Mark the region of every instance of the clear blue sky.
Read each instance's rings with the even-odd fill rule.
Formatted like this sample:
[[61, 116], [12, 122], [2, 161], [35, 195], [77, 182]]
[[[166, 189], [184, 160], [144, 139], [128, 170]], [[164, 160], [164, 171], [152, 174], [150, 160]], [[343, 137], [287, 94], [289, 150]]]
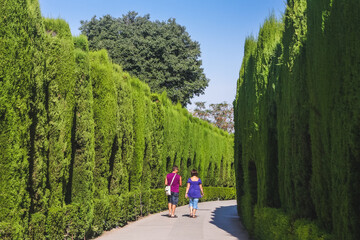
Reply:
[[114, 17], [120, 17], [130, 11], [136, 11], [141, 15], [150, 14], [150, 19], [164, 21], [174, 17], [178, 24], [185, 26], [192, 39], [200, 43], [204, 72], [211, 82], [203, 95], [193, 98], [191, 102], [204, 101], [208, 104], [224, 102], [232, 103], [235, 97], [236, 83], [238, 77], [243, 55], [244, 41], [247, 36], [252, 35], [257, 36], [260, 27], [265, 19], [273, 12], [280, 18], [285, 8], [286, 0], [72, 0], [39, 0], [42, 14], [44, 17], [65, 19], [69, 24], [73, 35], [79, 35], [80, 20], [90, 20], [95, 14], [98, 18], [108, 14]]

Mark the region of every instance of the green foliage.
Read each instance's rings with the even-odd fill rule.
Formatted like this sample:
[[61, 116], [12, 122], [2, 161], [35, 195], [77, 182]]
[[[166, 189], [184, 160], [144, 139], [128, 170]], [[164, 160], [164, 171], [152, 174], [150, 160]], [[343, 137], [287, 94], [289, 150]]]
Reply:
[[109, 209], [109, 200], [108, 179], [110, 171], [110, 163], [116, 155], [117, 147], [116, 124], [117, 126], [117, 98], [116, 87], [114, 79], [112, 76], [113, 72], [113, 68], [106, 51], [102, 50], [97, 52], [89, 52], [90, 62], [90, 76], [93, 89], [93, 96], [94, 102], [93, 106], [95, 129], [95, 165], [93, 175], [94, 173], [94, 211], [93, 230], [96, 234], [103, 229], [103, 219], [106, 219]]
[[89, 52], [89, 46], [87, 38], [85, 35], [80, 35], [76, 37], [73, 37], [74, 45], [74, 47], [81, 50], [85, 52]]
[[65, 228], [66, 224], [65, 220], [66, 214], [66, 209], [63, 207], [50, 207], [47, 213], [47, 221], [46, 232], [47, 234], [45, 235], [47, 239], [60, 239], [64, 238], [65, 232]]
[[[243, 59], [243, 63], [241, 67], [240, 74], [240, 78], [238, 79], [237, 86], [236, 98], [234, 102], [234, 162], [235, 168], [237, 173], [244, 173], [242, 174], [235, 174], [236, 178], [236, 188], [238, 197], [237, 198], [238, 213], [245, 214], [244, 210], [248, 211], [252, 209], [250, 208], [242, 209], [241, 198], [242, 200], [244, 193], [248, 194], [250, 191], [245, 191], [244, 178], [243, 174], [245, 173], [243, 167], [246, 162], [242, 159], [246, 159], [249, 153], [247, 151], [243, 151], [243, 148], [247, 150], [247, 145], [250, 144], [251, 136], [249, 133], [250, 128], [247, 126], [249, 122], [244, 120], [250, 117], [251, 112], [245, 111], [245, 107], [248, 103], [244, 100], [247, 99], [246, 92], [251, 93], [249, 88], [245, 93], [245, 87], [240, 87], [246, 85], [244, 84], [245, 78], [245, 72], [246, 74], [246, 82], [252, 83], [251, 82], [253, 67], [253, 56], [256, 46], [256, 42], [254, 38], [250, 37], [245, 40], [245, 51]], [[243, 134], [246, 130], [248, 134]], [[244, 218], [244, 222], [249, 218]], [[248, 195], [245, 199], [249, 199]], [[248, 224], [244, 223], [244, 224], [248, 227]]]
[[242, 176], [238, 177], [240, 184], [237, 189], [239, 201], [242, 196], [244, 201], [239, 202], [239, 212], [243, 212], [249, 219], [245, 220], [245, 225], [251, 232], [254, 227], [253, 210], [256, 203], [262, 206], [274, 206], [278, 201], [277, 186], [273, 186], [277, 179], [276, 155], [266, 146], [276, 144], [273, 140], [276, 134], [273, 129], [276, 128], [276, 121], [270, 120], [270, 117], [276, 115], [272, 110], [275, 100], [275, 96], [271, 87], [274, 80], [268, 76], [272, 71], [272, 62], [274, 59], [273, 53], [277, 47], [281, 39], [283, 25], [271, 15], [265, 22], [260, 31], [258, 39], [247, 38], [245, 48], [245, 54], [238, 84], [238, 90], [237, 97], [234, 103], [235, 113], [235, 142], [236, 168], [242, 170]]
[[118, 149], [114, 159], [110, 173], [109, 182], [109, 192], [112, 194], [120, 194], [129, 190], [130, 167], [133, 159], [134, 149], [134, 133], [133, 122], [135, 117], [133, 109], [131, 87], [129, 82], [122, 79], [128, 79], [129, 75], [121, 70], [121, 68], [117, 65], [113, 65], [114, 75], [117, 91], [117, 128], [116, 127], [117, 135], [117, 143]]
[[308, 89], [306, 81], [306, 61], [305, 52], [307, 21], [305, 13], [306, 9], [306, 0], [300, 1], [289, 1], [285, 17], [285, 31], [283, 37], [283, 52], [282, 61], [287, 64], [282, 64], [278, 85], [280, 87], [277, 92], [278, 102], [278, 112], [277, 116], [278, 126], [278, 139], [279, 147], [278, 151], [279, 163], [279, 182], [284, 182], [279, 188], [281, 202], [283, 207], [297, 217], [312, 217], [314, 213], [313, 204], [310, 198], [311, 155], [309, 128], [309, 106]]
[[236, 197], [236, 193], [235, 188], [215, 187], [205, 187], [204, 189], [204, 193], [207, 193], [199, 200], [204, 201], [223, 200], [228, 200], [235, 199]]
[[309, 220], [301, 219], [294, 221], [289, 216], [279, 209], [271, 208], [263, 208], [255, 207], [255, 235], [256, 239], [261, 240], [332, 240], [331, 236], [327, 234], [322, 230], [315, 224]]
[[44, 22], [45, 29], [47, 34], [51, 35], [52, 37], [56, 37], [55, 36], [62, 39], [68, 39], [68, 40], [72, 39], [72, 37], [69, 25], [67, 24], [65, 20], [61, 19], [46, 19], [45, 17]]
[[38, 212], [36, 213], [31, 215], [31, 221], [29, 224], [29, 237], [30, 235], [32, 239], [45, 239], [44, 232], [47, 230], [45, 229], [46, 223], [46, 216], [43, 214]]
[[[147, 84], [123, 71], [120, 66], [112, 63], [106, 51], [89, 52], [88, 42], [85, 36], [72, 37], [67, 23], [59, 19], [42, 19], [37, 1], [9, 1], [1, 5], [0, 20], [0, 151], [0, 239], [86, 239], [100, 234], [105, 230], [124, 225], [142, 216], [168, 208], [163, 188], [164, 178], [174, 164], [178, 165], [185, 182], [192, 169], [197, 167], [206, 186], [210, 186], [204, 200], [234, 199], [233, 136], [193, 117], [179, 104], [173, 105], [165, 91], [160, 95], [151, 92]], [[181, 197], [180, 204], [187, 204], [186, 199]], [[184, 187], [180, 192], [184, 196]]]
[[133, 88], [132, 95], [134, 114], [136, 117], [133, 118], [134, 122], [133, 121], [134, 137], [134, 160], [133, 158], [130, 174], [130, 190], [138, 190], [143, 183], [141, 182], [141, 178], [143, 170], [143, 164], [145, 152], [145, 128], [147, 115], [146, 114], [146, 107], [144, 99], [145, 97], [145, 93], [142, 87], [143, 87], [141, 83], [136, 81], [132, 81], [132, 86]]
[[254, 229], [256, 239], [263, 240], [291, 240], [291, 231], [290, 218], [284, 213], [280, 211], [282, 210], [271, 208], [262, 208], [256, 207], [254, 212], [255, 224], [255, 231]]
[[127, 71], [149, 84], [150, 88], [155, 92], [160, 93], [166, 90], [169, 98], [175, 103], [179, 102], [184, 106], [190, 102], [190, 99], [196, 95], [202, 94], [207, 86], [209, 81], [205, 76], [201, 67], [200, 52], [200, 46], [198, 42], [191, 40], [190, 35], [186, 32], [185, 27], [178, 25], [174, 19], [170, 19], [166, 22], [154, 21], [150, 21], [150, 16], [146, 15], [142, 17], [138, 16], [136, 12], [131, 12], [119, 18], [113, 18], [109, 14], [97, 20], [95, 16], [89, 21], [81, 21], [82, 26], [80, 28], [84, 34], [88, 37], [91, 50], [95, 50], [106, 49], [114, 62], [121, 65], [125, 71]]
[[[252, 133], [254, 145], [253, 150], [254, 161], [256, 166], [257, 181], [257, 203], [261, 206], [275, 206], [278, 200], [277, 189], [273, 187], [277, 179], [277, 169], [276, 165], [277, 161], [270, 149], [266, 146], [276, 144], [274, 140], [276, 137], [274, 131], [276, 127], [276, 121], [269, 120], [277, 114], [273, 112], [273, 106], [275, 101], [275, 97], [271, 83], [273, 81], [271, 73], [272, 62], [275, 58], [273, 53], [280, 42], [283, 30], [283, 24], [275, 19], [275, 17], [271, 15], [265, 22], [259, 32], [256, 49], [254, 55], [255, 74], [254, 79], [255, 80], [254, 87], [256, 98], [251, 99], [255, 101], [251, 107], [253, 112], [253, 122], [255, 126]], [[254, 184], [250, 182], [251, 186]]]
[[327, 0], [318, 1], [288, 0], [284, 20], [284, 31], [278, 35], [271, 28], [271, 17], [261, 28], [258, 39], [247, 38], [245, 48], [245, 52], [238, 82], [236, 98], [234, 102], [235, 132], [235, 165], [239, 211], [247, 228], [260, 239], [342, 239], [352, 240], [360, 238], [359, 221], [360, 210], [358, 202], [360, 196], [359, 145], [360, 113], [359, 80], [359, 39], [360, 33], [356, 23], [359, 19], [359, 5], [354, 1], [346, 2]]
[[50, 200], [50, 206], [61, 207], [65, 201], [64, 188], [65, 190], [69, 181], [68, 169], [71, 161], [72, 147], [72, 133], [74, 113], [74, 109], [75, 67], [74, 48], [72, 38], [65, 38], [70, 34], [70, 30], [66, 22], [62, 20], [44, 19], [45, 26], [50, 28], [45, 30], [49, 33], [49, 31], [62, 32], [62, 34], [55, 35], [47, 34], [45, 40], [47, 46], [45, 52], [45, 67], [46, 71], [45, 76], [45, 93], [47, 97], [46, 106], [48, 114], [48, 132], [49, 149], [48, 158], [49, 184], [51, 189]]
[[[359, 5], [354, 1], [345, 2], [335, 1], [322, 1], [317, 4], [309, 2], [309, 18], [308, 55], [307, 65], [309, 69], [309, 93], [311, 105], [310, 118], [310, 133], [312, 137], [313, 174], [312, 179], [312, 195], [317, 213], [323, 226], [333, 230], [336, 239], [360, 239], [360, 231], [358, 227], [360, 223], [359, 217], [360, 209], [357, 203], [360, 196], [359, 186], [360, 182], [359, 159], [360, 154], [359, 141], [360, 117], [359, 105], [360, 101], [359, 94], [360, 85], [359, 80], [359, 55], [360, 49], [357, 43], [359, 39], [359, 30], [356, 23], [359, 19]], [[309, 59], [316, 59], [315, 63], [309, 61]]]
[[315, 223], [308, 220], [303, 219], [299, 219], [294, 222], [293, 225], [294, 239], [297, 240], [333, 240], [332, 236], [328, 234], [319, 228]]
[[75, 96], [74, 119], [72, 138], [73, 143], [71, 163], [69, 170], [68, 200], [75, 208], [74, 212], [77, 213], [73, 217], [76, 231], [74, 234], [84, 235], [90, 227], [93, 216], [93, 205], [94, 179], [93, 175], [95, 156], [94, 122], [93, 115], [93, 97], [92, 86], [90, 77], [89, 60], [89, 53], [83, 50], [88, 50], [86, 37], [80, 36], [73, 39], [76, 48], [74, 52], [76, 65], [75, 72]]
[[[39, 8], [37, 1], [17, 1], [7, 0], [0, 3], [0, 223], [0, 239], [18, 239], [25, 235], [28, 230], [30, 219], [30, 212], [34, 210], [34, 199], [43, 196], [43, 171], [34, 168], [34, 163], [44, 166], [42, 149], [46, 149], [46, 142], [41, 142], [44, 132], [44, 126], [39, 127], [36, 122], [43, 123], [44, 117], [43, 112], [43, 105], [37, 105], [42, 97], [41, 92], [43, 85], [43, 69], [42, 65], [43, 59], [42, 50], [44, 37], [43, 32], [43, 25]], [[37, 190], [32, 186], [39, 186], [41, 190]], [[38, 149], [40, 152], [35, 153]]]

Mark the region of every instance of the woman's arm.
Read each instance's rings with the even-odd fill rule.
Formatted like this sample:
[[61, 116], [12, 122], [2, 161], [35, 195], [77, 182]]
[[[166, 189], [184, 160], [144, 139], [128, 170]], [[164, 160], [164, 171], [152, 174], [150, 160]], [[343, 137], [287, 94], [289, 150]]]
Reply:
[[180, 175], [180, 178], [179, 183], [181, 187], [182, 185], [182, 179]]
[[188, 196], [188, 192], [190, 187], [190, 183], [187, 183], [186, 193], [185, 194], [185, 198], [189, 197]]
[[168, 181], [166, 176], [165, 178], [165, 183], [166, 187], [168, 185]]
[[204, 194], [203, 188], [202, 185], [203, 184], [199, 184], [199, 185], [201, 192], [202, 197]]

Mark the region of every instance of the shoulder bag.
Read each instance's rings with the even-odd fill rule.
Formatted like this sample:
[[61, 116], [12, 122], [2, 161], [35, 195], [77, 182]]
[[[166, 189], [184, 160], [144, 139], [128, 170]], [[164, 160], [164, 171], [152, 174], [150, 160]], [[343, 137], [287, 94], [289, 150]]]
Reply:
[[171, 195], [171, 186], [176, 176], [176, 172], [175, 174], [170, 184], [171, 185], [169, 185], [165, 187], [165, 191], [166, 195], [169, 195], [167, 196]]

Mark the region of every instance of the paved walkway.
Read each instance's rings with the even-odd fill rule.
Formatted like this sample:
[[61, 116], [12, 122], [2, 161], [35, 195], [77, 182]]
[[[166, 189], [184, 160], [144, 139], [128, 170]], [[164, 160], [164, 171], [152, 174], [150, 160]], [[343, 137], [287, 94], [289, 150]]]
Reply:
[[189, 212], [188, 205], [176, 208], [176, 214], [179, 218], [167, 218], [167, 211], [151, 215], [139, 220], [131, 223], [122, 228], [114, 229], [101, 235], [97, 240], [113, 240], [117, 239], [132, 240], [213, 240], [249, 240], [248, 234], [242, 225], [236, 211], [236, 200], [231, 200], [227, 201], [218, 201], [199, 203], [199, 209], [197, 213], [198, 218], [189, 218]]

